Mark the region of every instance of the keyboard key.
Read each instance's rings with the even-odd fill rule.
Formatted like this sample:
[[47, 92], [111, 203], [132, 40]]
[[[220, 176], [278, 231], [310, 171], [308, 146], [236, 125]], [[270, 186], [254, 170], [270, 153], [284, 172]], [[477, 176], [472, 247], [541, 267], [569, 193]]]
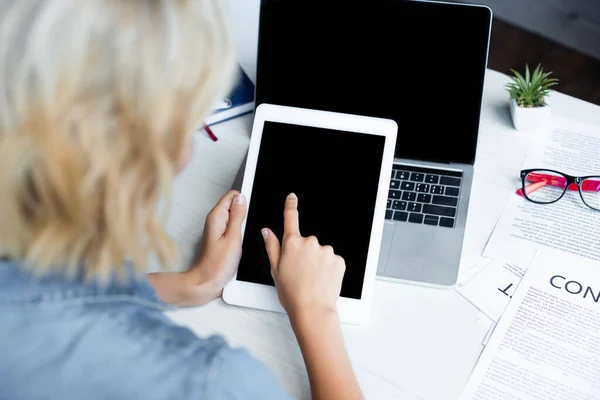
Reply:
[[392, 209], [397, 210], [406, 210], [407, 206], [407, 202], [403, 201], [394, 200], [393, 203]]
[[421, 193], [417, 195], [417, 202], [424, 203], [430, 203], [432, 198], [433, 197], [429, 194], [425, 194]]
[[404, 190], [409, 190], [411, 191], [415, 189], [415, 183], [411, 182], [402, 182], [401, 185], [401, 189]]
[[437, 226], [438, 224], [439, 217], [430, 215], [425, 215], [424, 222], [424, 224], [428, 225]]
[[423, 213], [449, 217], [455, 217], [456, 213], [456, 209], [455, 208], [433, 205], [426, 204], [424, 205], [423, 206]]
[[387, 206], [386, 208], [390, 209], [392, 206], [392, 200], [388, 199], [387, 202]]
[[446, 187], [446, 189], [445, 194], [449, 196], [455, 196], [455, 197], [459, 195], [459, 188], [453, 187]]
[[433, 196], [432, 204], [442, 205], [449, 206], [457, 206], [458, 199], [455, 197], [444, 196], [440, 196], [436, 195], [437, 196]]
[[415, 201], [416, 199], [416, 195], [418, 195], [414, 192], [404, 192], [402, 195], [402, 200], [409, 201]]
[[443, 186], [433, 185], [431, 187], [430, 193], [435, 194], [444, 194], [444, 188]]
[[424, 180], [424, 175], [426, 174], [414, 172], [411, 175], [411, 176], [410, 180], [416, 182], [423, 182]]
[[447, 227], [449, 228], [453, 228], [454, 226], [454, 218], [440, 218], [439, 226]]
[[401, 194], [402, 192], [398, 190], [389, 190], [389, 193], [388, 198], [393, 199], [399, 199], [401, 198]]
[[450, 186], [460, 186], [461, 179], [459, 178], [454, 177], [442, 176], [440, 180], [440, 184]]
[[399, 180], [408, 180], [409, 178], [409, 173], [405, 171], [396, 170], [396, 176], [395, 178]]
[[421, 212], [422, 205], [417, 203], [410, 202], [409, 204], [408, 202], [407, 210], [411, 212]]
[[399, 189], [400, 187], [400, 181], [398, 180], [391, 180], [390, 185], [390, 189]]
[[385, 219], [390, 220], [392, 219], [393, 215], [393, 211], [391, 210], [386, 210]]
[[439, 181], [439, 176], [435, 175], [431, 175], [427, 174], [425, 178], [425, 182], [432, 184], [437, 184]]
[[420, 184], [417, 184], [415, 189], [417, 192], [424, 193], [428, 193], [430, 185], [428, 184], [424, 184], [418, 183]]
[[423, 214], [411, 213], [409, 218], [409, 222], [415, 223], [419, 223], [419, 224], [423, 222]]
[[393, 219], [397, 221], [403, 221], [403, 222], [407, 221], [408, 217], [408, 213], [407, 212], [399, 211], [395, 211], [394, 214]]

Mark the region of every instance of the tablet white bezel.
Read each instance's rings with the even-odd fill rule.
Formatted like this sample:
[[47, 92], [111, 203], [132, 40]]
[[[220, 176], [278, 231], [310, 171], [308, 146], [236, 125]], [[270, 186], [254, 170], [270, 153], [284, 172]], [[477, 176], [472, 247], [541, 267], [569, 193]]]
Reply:
[[[252, 201], [251, 196], [264, 125], [268, 121], [383, 136], [385, 142], [370, 241], [361, 296], [361, 300], [340, 297], [338, 303], [338, 311], [341, 322], [360, 324], [366, 323], [369, 318], [383, 229], [387, 198], [396, 142], [397, 124], [392, 120], [313, 110], [266, 104], [261, 104], [256, 110], [241, 191], [246, 196], [248, 209]], [[223, 298], [229, 304], [280, 312], [285, 312], [279, 302], [275, 287], [268, 285], [237, 281], [237, 273], [224, 289]], [[242, 237], [245, 233], [246, 219], [242, 226]]]

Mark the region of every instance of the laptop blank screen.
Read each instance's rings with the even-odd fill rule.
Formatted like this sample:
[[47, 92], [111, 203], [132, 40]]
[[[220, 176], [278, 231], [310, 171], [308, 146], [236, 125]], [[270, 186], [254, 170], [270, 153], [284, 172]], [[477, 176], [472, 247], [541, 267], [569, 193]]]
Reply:
[[396, 157], [412, 159], [473, 164], [475, 156], [488, 47], [491, 16], [488, 8], [459, 5], [397, 0], [263, 0], [261, 4], [256, 97], [256, 105], [268, 103], [394, 119], [399, 125]]

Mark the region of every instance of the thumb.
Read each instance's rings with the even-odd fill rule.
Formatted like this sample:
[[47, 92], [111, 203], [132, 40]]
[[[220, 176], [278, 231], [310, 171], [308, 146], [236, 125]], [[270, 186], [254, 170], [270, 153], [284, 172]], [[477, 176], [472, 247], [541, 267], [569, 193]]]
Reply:
[[262, 228], [261, 232], [263, 236], [268, 256], [271, 266], [271, 271], [272, 273], [278, 269], [281, 251], [280, 243], [278, 239], [274, 233], [268, 228]]
[[233, 202], [229, 211], [229, 220], [227, 226], [227, 230], [226, 234], [232, 233], [236, 235], [241, 235], [241, 230], [244, 219], [246, 215], [246, 200], [244, 195], [240, 193], [234, 197]]

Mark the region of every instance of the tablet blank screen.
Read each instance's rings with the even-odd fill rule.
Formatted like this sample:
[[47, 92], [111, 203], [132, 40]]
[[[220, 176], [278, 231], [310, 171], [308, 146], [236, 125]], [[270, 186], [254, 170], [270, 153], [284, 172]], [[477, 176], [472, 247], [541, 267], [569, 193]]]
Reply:
[[369, 245], [385, 141], [384, 136], [357, 133], [271, 122], [267, 121], [264, 126], [259, 152], [244, 237], [242, 258], [236, 280], [273, 285], [268, 258], [261, 233], [263, 227], [269, 227], [281, 241], [283, 234], [283, 211], [286, 196], [293, 191], [299, 198], [299, 223], [302, 236], [307, 237], [315, 234], [321, 245], [332, 245], [336, 254], [345, 258], [346, 270], [341, 292], [342, 297], [360, 299]]

